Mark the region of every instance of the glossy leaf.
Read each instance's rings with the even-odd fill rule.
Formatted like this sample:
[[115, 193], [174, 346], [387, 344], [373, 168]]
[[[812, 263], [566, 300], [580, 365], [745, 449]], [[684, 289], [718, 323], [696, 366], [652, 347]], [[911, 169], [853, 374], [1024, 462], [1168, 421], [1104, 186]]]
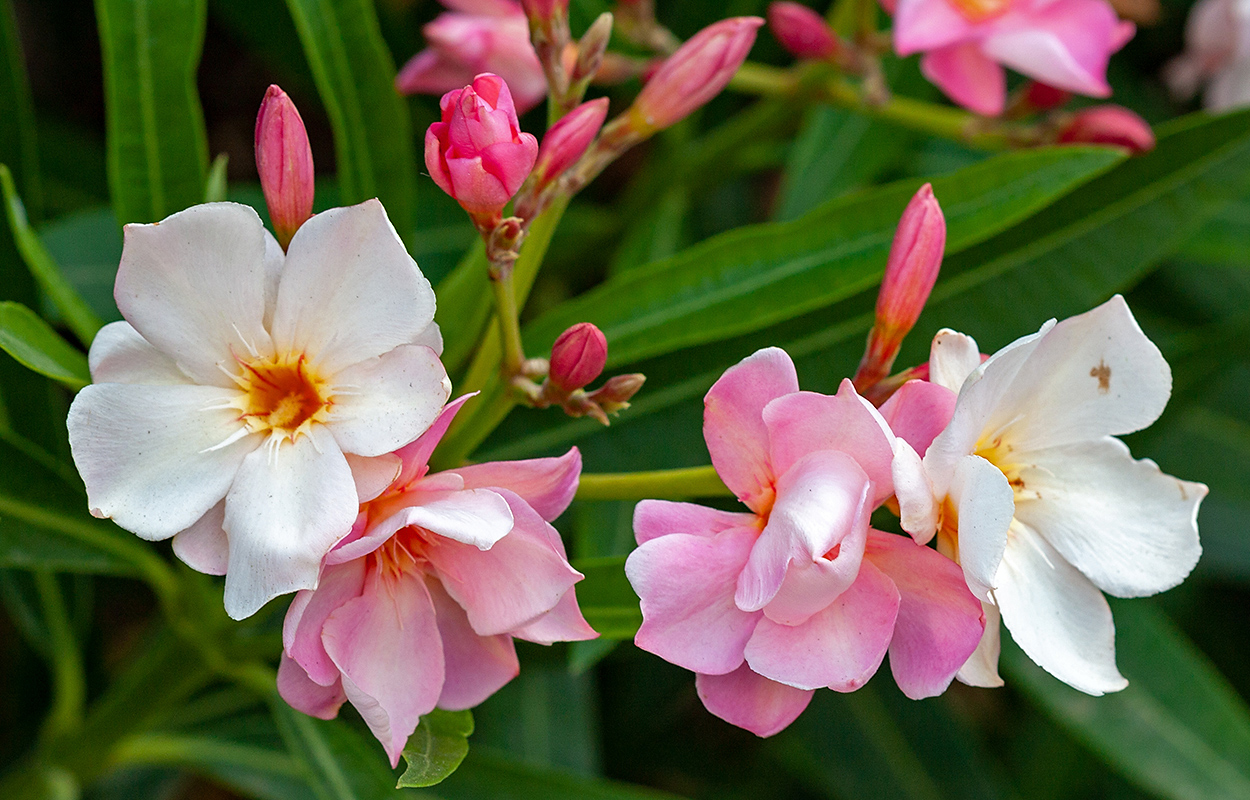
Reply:
[[15, 175], [17, 185], [33, 215], [38, 219], [42, 208], [42, 183], [36, 139], [36, 125], [22, 49], [11, 0], [4, 0], [0, 5], [0, 161], [9, 165]]
[[0, 348], [29, 369], [60, 382], [73, 389], [77, 389], [91, 382], [85, 356], [59, 336], [51, 327], [28, 308], [18, 303], [7, 301], [0, 303]]
[[455, 775], [439, 787], [438, 794], [448, 800], [538, 800], [673, 800], [677, 797], [665, 792], [604, 779], [596, 779], [537, 767], [507, 759], [487, 748], [475, 747]]
[[206, 26], [206, 0], [96, 0], [95, 5], [104, 65], [109, 184], [119, 223], [158, 221], [172, 213], [204, 200], [208, 155], [205, 125], [196, 87], [196, 78]]
[[422, 717], [416, 730], [409, 739], [403, 751], [406, 767], [398, 782], [397, 787], [426, 787], [438, 784], [454, 773], [469, 752], [468, 738], [474, 731], [473, 714], [467, 710], [454, 712], [436, 709]]
[[625, 575], [624, 568], [625, 556], [610, 556], [575, 560], [572, 565], [586, 576], [576, 587], [578, 603], [587, 622], [606, 639], [632, 639], [642, 621], [638, 599]]

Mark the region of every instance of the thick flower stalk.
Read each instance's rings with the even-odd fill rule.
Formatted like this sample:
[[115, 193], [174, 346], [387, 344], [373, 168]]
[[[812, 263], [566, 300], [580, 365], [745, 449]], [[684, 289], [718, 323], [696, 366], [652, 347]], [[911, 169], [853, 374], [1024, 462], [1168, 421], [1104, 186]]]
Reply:
[[[960, 562], [969, 587], [986, 605], [985, 639], [958, 677], [974, 685], [998, 685], [999, 613], [1017, 643], [1034, 661], [1068, 685], [1095, 696], [1127, 686], [1115, 663], [1113, 620], [1103, 592], [1120, 597], [1141, 597], [1179, 585], [1201, 555], [1195, 516], [1208, 488], [1164, 474], [1149, 460], [1135, 461], [1117, 436], [1145, 428], [1159, 418], [1171, 392], [1171, 371], [1159, 351], [1141, 331], [1123, 299], [1117, 295], [1103, 305], [1017, 340], [983, 362], [971, 338], [946, 330], [935, 339], [930, 365], [931, 384], [913, 395], [901, 392], [881, 409], [899, 433], [925, 452], [924, 465], [939, 503], [930, 530], [938, 529], [938, 549]], [[949, 412], [951, 422], [942, 429], [941, 420]]]
[[924, 52], [920, 67], [926, 76], [955, 102], [981, 115], [996, 116], [1003, 112], [1006, 100], [1006, 66], [1054, 87], [1093, 97], [1108, 97], [1112, 91], [1104, 78], [1109, 57], [1133, 37], [1134, 24], [1120, 21], [1111, 5], [1103, 0], [896, 0], [893, 31], [895, 50], [901, 56]]
[[643, 619], [635, 644], [697, 674], [698, 694], [711, 713], [761, 736], [773, 735], [794, 720], [820, 686], [849, 692], [863, 685], [877, 670], [888, 650], [895, 679], [906, 695], [917, 699], [942, 693], [982, 637], [983, 615], [955, 564], [906, 537], [870, 529], [870, 513], [895, 495], [907, 530], [928, 519], [932, 502], [916, 451], [892, 434], [881, 416], [844, 381], [836, 397], [799, 391], [794, 365], [783, 350], [763, 349], [724, 373], [705, 398], [704, 433], [716, 472], [750, 511], [733, 514], [693, 504], [645, 500], [636, 507], [634, 527], [639, 546], [627, 560], [626, 573], [641, 599]]
[[1185, 51], [1165, 66], [1164, 77], [1173, 94], [1180, 99], [1188, 99], [1205, 85], [1204, 103], [1207, 108], [1214, 110], [1250, 105], [1250, 0], [1201, 0], [1192, 7], [1185, 25]]
[[438, 355], [441, 348], [432, 289], [402, 245], [379, 201], [328, 210], [302, 224], [285, 255], [251, 208], [229, 202], [191, 207], [153, 225], [128, 225], [114, 295], [125, 320], [104, 327], [91, 345], [90, 364], [94, 383], [81, 391], [70, 408], [68, 426], [73, 457], [85, 483], [91, 511], [148, 540], [174, 539], [174, 552], [198, 571], [226, 575], [225, 608], [234, 619], [249, 616], [275, 595], [316, 587], [322, 556], [351, 529], [359, 505], [355, 474], [372, 469], [372, 461], [414, 440], [434, 422], [451, 389]]
[[383, 462], [370, 476], [352, 533], [328, 554], [319, 588], [296, 595], [284, 624], [284, 654], [278, 676], [278, 690], [293, 707], [319, 718], [333, 718], [346, 700], [356, 707], [395, 765], [420, 717], [436, 707], [461, 711], [479, 704], [519, 673], [513, 638], [546, 644], [595, 638], [578, 607], [572, 586], [583, 577], [569, 565], [559, 534], [548, 524], [566, 509], [576, 490], [582, 461], [576, 448], [559, 458], [487, 463], [429, 475], [427, 460], [467, 396], [448, 406], [427, 433]]
[[522, 6], [512, 0], [440, 0], [452, 11], [442, 14], [423, 28], [428, 47], [417, 54], [404, 65], [396, 79], [397, 90], [405, 94], [441, 94], [466, 86], [480, 73], [494, 73], [504, 78], [511, 88], [519, 112], [523, 113], [539, 104], [547, 94], [547, 84], [542, 65], [530, 42], [529, 24]]

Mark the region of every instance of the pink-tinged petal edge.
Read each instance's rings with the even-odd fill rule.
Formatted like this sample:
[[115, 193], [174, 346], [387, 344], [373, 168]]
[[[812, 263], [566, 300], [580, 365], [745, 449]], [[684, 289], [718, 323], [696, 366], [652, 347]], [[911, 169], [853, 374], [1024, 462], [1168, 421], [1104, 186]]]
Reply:
[[953, 101], [974, 112], [986, 116], [998, 116], [1003, 112], [1006, 98], [1006, 77], [1004, 68], [984, 54], [977, 43], [964, 43], [929, 51], [921, 58], [921, 69], [926, 78], [936, 85]]
[[676, 533], [711, 536], [731, 528], [748, 527], [757, 524], [758, 518], [753, 514], [723, 511], [692, 503], [648, 499], [640, 501], [634, 509], [633, 524], [637, 544], [641, 545], [660, 536]]
[[807, 706], [814, 691], [798, 689], [761, 677], [744, 664], [732, 672], [722, 675], [697, 674], [696, 686], [699, 697], [709, 712], [725, 721], [765, 738], [780, 732], [795, 720]]

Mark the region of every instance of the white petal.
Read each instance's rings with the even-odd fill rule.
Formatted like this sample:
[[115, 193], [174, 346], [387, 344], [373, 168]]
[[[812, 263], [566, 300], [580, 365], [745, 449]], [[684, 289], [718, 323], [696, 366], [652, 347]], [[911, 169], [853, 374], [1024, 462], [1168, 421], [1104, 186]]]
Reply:
[[1154, 594], [1177, 585], [1190, 573], [1201, 553], [1197, 523], [1198, 506], [1208, 489], [1204, 485], [1183, 481], [1162, 473], [1152, 460], [1134, 461], [1125, 445], [1114, 437], [1026, 454], [1035, 467], [1021, 471], [1023, 497], [1017, 501], [1016, 518], [1034, 528], [1072, 564], [1102, 590], [1122, 598]]
[[402, 460], [391, 452], [375, 457], [366, 457], [349, 454], [345, 454], [354, 479], [359, 503], [363, 504], [376, 498], [384, 492], [398, 476], [402, 465]]
[[433, 350], [435, 353], [441, 357], [444, 345], [440, 327], [432, 319], [428, 326], [416, 335], [410, 344], [426, 346]]
[[932, 342], [929, 362], [930, 372], [930, 381], [958, 393], [967, 377], [981, 365], [979, 346], [972, 337], [949, 329], [941, 329]]
[[391, 452], [415, 440], [434, 422], [450, 393], [450, 382], [440, 361], [430, 347], [403, 345], [377, 358], [370, 358], [338, 373], [334, 378], [331, 418], [327, 424], [343, 451], [365, 456], [375, 456]]
[[235, 353], [243, 355], [253, 351], [268, 354], [272, 349], [264, 324], [264, 229], [254, 209], [234, 203], [212, 203], [194, 206], [154, 224], [126, 226], [124, 248], [115, 285], [115, 297], [119, 310], [146, 340], [174, 360], [200, 384], [234, 386], [217, 364], [232, 364]]
[[245, 455], [257, 446], [257, 437], [245, 436], [219, 448], [242, 430], [237, 410], [219, 407], [234, 394], [214, 387], [186, 385], [162, 386], [105, 383], [84, 387], [70, 407], [67, 423], [73, 459], [85, 483], [93, 515], [112, 518], [118, 525], [148, 540], [166, 539], [196, 523], [226, 493]]
[[1116, 296], [1093, 310], [1060, 322], [1042, 338], [1001, 398], [986, 426], [991, 430], [1008, 426], [1004, 439], [1020, 450], [1057, 446], [1104, 436], [1130, 433], [1150, 425], [1162, 413], [1171, 393], [1171, 371], [1157, 347], [1142, 332], [1121, 296]]
[[993, 688], [1005, 685], [997, 670], [1001, 647], [1001, 619], [999, 609], [991, 603], [983, 602], [982, 606], [985, 616], [985, 629], [976, 649], [955, 676], [959, 681], [970, 686]]
[[175, 535], [172, 542], [172, 548], [176, 556], [189, 566], [202, 573], [212, 575], [225, 575], [228, 567], [228, 539], [223, 528], [225, 505], [224, 500], [215, 505], [193, 525]]
[[486, 489], [471, 489], [426, 496], [416, 495], [418, 504], [408, 507], [379, 524], [379, 528], [397, 531], [408, 526], [417, 526], [444, 537], [476, 547], [480, 550], [488, 550], [514, 528], [514, 518], [506, 500], [499, 493]]
[[151, 345], [126, 321], [117, 321], [104, 326], [92, 341], [89, 354], [89, 366], [93, 381], [97, 383], [119, 383], [156, 385], [191, 384], [191, 379], [179, 369], [174, 361]]
[[267, 331], [271, 329], [273, 313], [276, 305], [277, 292], [281, 274], [285, 261], [285, 254], [275, 237], [266, 229], [264, 233], [265, 246], [264, 263], [264, 316], [263, 323]]
[[351, 207], [331, 209], [316, 215], [299, 227], [288, 248], [271, 329], [279, 350], [307, 353], [314, 364], [332, 374], [348, 366], [414, 341], [432, 322], [435, 303], [433, 291], [400, 241], [381, 204], [375, 199]]
[[1110, 610], [1102, 593], [1039, 535], [1026, 526], [1016, 523], [1012, 528], [1011, 541], [1005, 552], [994, 595], [1005, 623], [1015, 641], [1033, 661], [1060, 680], [1088, 694], [1098, 695], [1123, 689], [1128, 685], [1115, 666], [1114, 625]]
[[226, 500], [225, 528], [229, 538], [229, 562], [225, 591], [225, 608], [232, 618], [241, 619], [251, 615], [273, 597], [298, 590], [316, 588], [322, 557], [350, 530], [357, 515], [358, 501], [350, 468], [334, 440], [322, 426], [314, 426], [309, 434], [273, 448], [266, 443], [245, 458]]
[[970, 590], [981, 599], [988, 598], [1001, 562], [1014, 512], [1013, 491], [1004, 474], [996, 467], [979, 456], [966, 456], [958, 462], [950, 489], [950, 498], [958, 515], [958, 556]]
[[926, 544], [936, 532], [939, 508], [930, 480], [925, 472], [921, 458], [907, 442], [899, 437], [893, 437], [894, 459], [892, 465], [892, 478], [897, 502], [899, 506], [901, 527], [912, 536], [917, 543]]

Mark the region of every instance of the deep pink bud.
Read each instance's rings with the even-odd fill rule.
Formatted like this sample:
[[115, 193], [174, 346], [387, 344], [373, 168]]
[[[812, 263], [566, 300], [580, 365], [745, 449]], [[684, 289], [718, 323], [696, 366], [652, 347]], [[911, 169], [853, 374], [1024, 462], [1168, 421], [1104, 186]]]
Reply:
[[1121, 106], [1108, 104], [1086, 108], [1075, 113], [1059, 135], [1058, 142], [1068, 144], [1087, 143], [1113, 145], [1125, 148], [1134, 153], [1143, 153], [1155, 148], [1156, 140], [1150, 125], [1135, 113]]
[[902, 216], [893, 241], [876, 306], [876, 320], [869, 337], [865, 354], [854, 379], [857, 388], [867, 389], [887, 376], [904, 338], [916, 322], [938, 277], [946, 240], [946, 226], [943, 214], [929, 184], [925, 184], [910, 201]]
[[314, 194], [314, 171], [312, 155], [305, 127], [297, 109], [285, 92], [275, 85], [270, 85], [260, 106], [255, 129], [255, 157], [261, 184], [277, 239], [284, 249], [296, 231], [312, 214]]
[[572, 326], [558, 337], [552, 346], [548, 379], [563, 391], [569, 392], [582, 388], [598, 377], [604, 368], [607, 356], [607, 341], [603, 333], [593, 324], [586, 322]]
[[698, 32], [665, 61], [645, 85], [630, 111], [632, 126], [645, 135], [669, 127], [684, 118], [716, 96], [731, 80], [747, 56], [755, 40], [758, 29], [765, 21], [757, 17], [737, 17], [719, 21]]
[[768, 24], [774, 35], [786, 50], [798, 58], [823, 60], [832, 57], [838, 49], [837, 39], [822, 16], [810, 8], [799, 3], [779, 0], [770, 4], [767, 11]]
[[537, 21], [549, 21], [558, 13], [567, 17], [568, 0], [521, 0], [521, 4], [528, 18]]
[[486, 73], [476, 76], [471, 86], [449, 92], [441, 98], [442, 119], [429, 127], [425, 140], [425, 162], [430, 175], [441, 188], [458, 201], [480, 226], [486, 225], [499, 214], [529, 174], [536, 160], [538, 144], [534, 136], [520, 131], [516, 112], [507, 84], [499, 76]]
[[1054, 109], [1067, 103], [1072, 97], [1071, 93], [1038, 81], [1030, 81], [1025, 94], [1026, 101], [1031, 110], [1044, 111]]
[[603, 125], [608, 109], [609, 102], [607, 98], [600, 98], [579, 105], [552, 126], [542, 140], [534, 170], [540, 184], [546, 184], [560, 175], [582, 156]]

